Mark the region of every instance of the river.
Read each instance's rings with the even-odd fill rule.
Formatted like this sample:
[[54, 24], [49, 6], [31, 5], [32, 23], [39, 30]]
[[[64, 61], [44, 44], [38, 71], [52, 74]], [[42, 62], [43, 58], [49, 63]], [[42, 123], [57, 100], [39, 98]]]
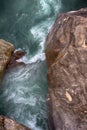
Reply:
[[45, 61], [45, 52], [44, 54], [45, 46], [45, 41], [47, 34], [49, 31], [55, 20], [57, 14], [61, 12], [66, 12], [66, 11], [78, 9], [82, 7], [86, 7], [87, 3], [86, 0], [33, 0], [0, 0], [0, 38], [2, 38], [14, 44], [14, 45], [17, 51], [21, 49], [26, 52], [26, 55], [21, 59], [24, 63], [25, 61], [26, 66], [21, 66], [12, 68], [7, 70], [4, 77], [1, 89], [0, 90], [0, 115], [4, 115], [10, 117], [15, 120], [29, 127], [33, 130], [48, 130], [47, 120], [47, 111], [46, 100], [48, 89], [47, 76], [46, 78], [47, 69]]

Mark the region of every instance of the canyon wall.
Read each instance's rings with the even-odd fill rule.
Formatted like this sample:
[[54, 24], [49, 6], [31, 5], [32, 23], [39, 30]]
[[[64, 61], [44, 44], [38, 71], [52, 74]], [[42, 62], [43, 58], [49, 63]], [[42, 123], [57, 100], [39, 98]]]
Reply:
[[85, 8], [77, 11], [73, 11], [65, 13], [59, 14], [54, 24], [47, 37], [46, 42], [46, 59], [48, 67], [48, 72], [47, 77], [48, 75], [49, 88], [49, 92], [47, 100], [48, 107], [49, 121], [49, 129], [52, 130], [87, 130], [87, 8]]

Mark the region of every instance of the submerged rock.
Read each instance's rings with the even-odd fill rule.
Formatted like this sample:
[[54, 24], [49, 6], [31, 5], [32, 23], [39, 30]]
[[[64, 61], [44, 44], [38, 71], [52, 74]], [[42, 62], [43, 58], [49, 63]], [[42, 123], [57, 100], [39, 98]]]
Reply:
[[48, 71], [49, 91], [49, 95], [47, 100], [49, 111], [49, 124], [50, 130], [87, 130], [87, 8], [76, 11], [70, 12], [69, 12], [61, 14], [58, 16], [52, 28], [47, 37], [46, 42], [46, 58], [48, 67]]
[[10, 60], [12, 52], [14, 51], [14, 46], [12, 44], [1, 39], [0, 40], [0, 82], [1, 84], [2, 77], [6, 67]]
[[16, 122], [9, 118], [2, 116], [0, 116], [0, 130], [30, 130], [30, 129], [23, 125]]

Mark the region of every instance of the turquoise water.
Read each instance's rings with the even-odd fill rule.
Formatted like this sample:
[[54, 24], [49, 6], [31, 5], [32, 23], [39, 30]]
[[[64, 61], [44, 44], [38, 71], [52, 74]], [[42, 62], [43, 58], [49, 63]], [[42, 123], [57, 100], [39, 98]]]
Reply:
[[27, 66], [22, 66], [14, 68], [7, 70], [3, 80], [2, 87], [0, 91], [0, 114], [3, 115], [8, 116], [25, 125], [29, 127], [33, 130], [48, 130], [47, 121], [47, 112], [46, 99], [48, 88], [47, 79], [46, 77], [47, 69], [45, 61], [44, 46], [46, 36], [49, 30], [53, 24], [56, 17], [57, 13], [64, 11], [64, 12], [67, 11], [71, 10], [78, 9], [81, 7], [85, 7], [87, 4], [87, 2], [83, 0], [69, 0], [67, 4], [67, 0], [0, 0], [0, 38], [2, 38], [14, 44], [14, 45], [17, 50], [20, 49], [25, 50], [26, 54], [21, 60], [25, 62]]

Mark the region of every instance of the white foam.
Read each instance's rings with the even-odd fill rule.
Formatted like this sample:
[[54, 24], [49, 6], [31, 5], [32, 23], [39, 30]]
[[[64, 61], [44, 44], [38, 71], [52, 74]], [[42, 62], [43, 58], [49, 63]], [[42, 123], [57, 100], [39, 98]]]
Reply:
[[20, 62], [24, 62], [25, 64], [29, 64], [34, 63], [38, 61], [44, 61], [45, 59], [45, 53], [42, 53], [38, 52], [37, 54], [29, 59], [25, 56], [24, 56], [16, 61]]
[[34, 106], [36, 105], [37, 99], [33, 96], [31, 96], [28, 98], [21, 97], [22, 95], [21, 96], [19, 95], [20, 96], [15, 95], [15, 98], [14, 103], [27, 105]]
[[38, 52], [38, 54], [31, 58], [28, 63], [34, 63], [38, 61], [39, 60], [40, 61], [44, 61], [45, 59], [45, 53], [41, 53], [39, 54]]
[[[43, 113], [45, 113], [44, 106], [45, 99], [43, 98], [45, 97], [43, 88], [46, 89], [46, 79], [39, 79], [45, 77], [45, 74], [41, 72], [43, 68], [42, 67], [42, 63], [41, 66], [40, 66], [35, 62], [40, 63], [42, 62], [36, 62], [39, 61], [43, 61], [45, 60], [44, 45], [46, 36], [53, 23], [54, 16], [53, 16], [49, 18], [47, 18], [45, 17], [44, 21], [39, 23], [31, 28], [29, 31], [29, 35], [31, 33], [33, 37], [33, 41], [38, 41], [39, 44], [38, 47], [39, 48], [36, 54], [32, 56], [33, 55], [29, 54], [29, 49], [27, 45], [25, 44], [24, 46], [27, 53], [28, 54], [24, 56], [18, 60], [16, 61], [21, 62], [23, 62], [27, 64], [35, 63], [36, 64], [29, 65], [27, 69], [27, 67], [22, 68], [15, 72], [11, 71], [9, 75], [8, 73], [6, 80], [5, 81], [5, 85], [6, 83], [8, 87], [6, 87], [4, 92], [2, 98], [6, 100], [3, 103], [8, 106], [6, 109], [6, 113], [8, 110], [8, 113], [7, 114], [14, 118], [17, 118], [21, 123], [25, 124], [33, 130], [44, 130], [37, 126], [37, 121], [38, 115], [41, 116], [41, 115], [43, 116], [41, 120], [44, 120], [44, 116], [45, 117]], [[36, 17], [40, 16], [39, 18], [45, 16], [50, 16], [51, 12], [52, 14], [51, 6], [53, 7], [53, 11], [56, 13], [60, 6], [60, 4], [58, 4], [60, 0], [39, 0], [41, 1], [36, 1], [42, 6], [38, 6], [40, 7], [36, 13]], [[23, 12], [16, 23], [20, 21], [21, 19], [25, 17], [25, 14]], [[22, 49], [20, 48], [16, 50], [14, 51], [19, 51]], [[43, 124], [44, 125], [45, 125], [44, 121]], [[18, 18], [18, 13], [17, 16]], [[28, 33], [27, 34], [28, 36]], [[7, 91], [6, 89], [7, 88]]]
[[32, 119], [32, 115], [28, 115], [31, 116], [31, 120], [27, 120], [26, 123], [27, 126], [30, 126], [31, 129], [36, 130], [44, 130], [40, 128], [35, 126], [36, 124], [36, 115], [35, 117], [34, 115]]
[[39, 7], [40, 8], [38, 12], [36, 12], [36, 15], [39, 17], [46, 16], [50, 16], [52, 13], [57, 14], [61, 7], [61, 1], [59, 0], [55, 1], [57, 0], [48, 0], [50, 1], [46, 0], [41, 0], [37, 2], [40, 4]]
[[35, 53], [35, 56], [31, 57], [27, 63], [26, 60], [28, 59], [24, 58], [24, 59], [27, 64], [28, 63], [34, 63], [38, 61], [38, 60], [43, 61], [45, 60], [45, 56], [44, 49], [45, 40], [47, 33], [51, 27], [52, 25], [52, 20], [53, 22], [52, 18], [50, 19], [49, 17], [47, 20], [41, 23], [40, 24], [33, 27], [32, 27], [30, 31], [36, 41], [37, 39], [40, 44], [39, 45], [39, 49], [36, 55]]
[[[44, 47], [45, 39], [47, 34], [53, 23], [53, 20], [54, 16], [49, 18], [48, 18], [44, 21], [39, 23], [31, 28], [29, 34], [31, 33], [33, 37], [34, 40], [39, 42], [40, 43], [39, 45], [39, 49], [35, 55], [34, 56], [28, 56], [29, 55], [30, 55], [29, 52], [29, 50], [27, 50], [27, 47], [26, 50], [28, 53], [26, 54], [28, 55], [26, 56], [24, 56], [20, 59], [16, 60], [19, 62], [24, 62], [25, 64], [34, 63], [38, 61], [39, 59], [39, 61], [43, 61], [45, 60]], [[59, 8], [60, 10], [61, 4], [60, 0], [56, 1], [50, 0], [49, 1], [45, 0], [40, 0], [40, 2], [41, 8], [39, 13], [42, 14], [43, 11], [45, 15], [46, 14], [50, 14], [51, 12], [51, 6], [50, 6], [51, 4], [53, 8], [54, 6], [54, 10], [55, 14], [57, 10], [58, 12]], [[37, 13], [36, 14], [37, 16]]]
[[16, 48], [14, 52], [21, 51], [23, 50], [20, 48], [17, 49]]
[[45, 15], [46, 14], [50, 14], [51, 12], [49, 4], [48, 5], [47, 0], [40, 0], [40, 2], [42, 9]]

